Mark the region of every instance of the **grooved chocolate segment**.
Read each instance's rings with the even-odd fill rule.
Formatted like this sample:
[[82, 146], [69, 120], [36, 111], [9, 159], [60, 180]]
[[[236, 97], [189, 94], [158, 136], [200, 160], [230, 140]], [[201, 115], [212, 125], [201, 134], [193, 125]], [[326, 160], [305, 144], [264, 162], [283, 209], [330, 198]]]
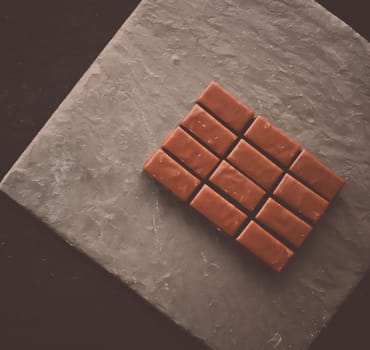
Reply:
[[283, 172], [283, 170], [250, 145], [244, 140], [240, 140], [240, 141], [233, 150], [227, 158], [230, 162], [242, 171], [251, 178], [257, 183], [265, 189], [270, 189], [277, 179]]
[[232, 166], [226, 161], [222, 161], [210, 178], [210, 181], [251, 212], [260, 201], [264, 195], [265, 191]]
[[270, 197], [265, 204], [256, 216], [257, 221], [259, 221], [283, 237], [292, 244], [296, 247], [300, 247], [312, 228], [311, 226], [299, 218], [290, 211], [272, 199]]
[[246, 220], [247, 216], [220, 195], [205, 184], [191, 202], [190, 205], [203, 215], [223, 231], [229, 235], [233, 235], [244, 221]]
[[147, 160], [144, 166], [144, 170], [151, 176], [159, 182], [181, 200], [184, 201], [188, 200], [198, 185], [200, 184], [200, 180], [195, 177], [169, 156], [161, 150], [158, 150]]
[[257, 116], [256, 120], [252, 124], [245, 133], [244, 136], [262, 149], [273, 158], [285, 166], [289, 166], [297, 153], [301, 150], [301, 146], [295, 141], [265, 119], [261, 116]]
[[331, 170], [310, 153], [308, 151], [304, 150], [297, 158], [294, 162], [290, 168], [291, 172], [311, 186], [316, 191], [321, 195], [327, 199], [331, 201], [343, 186], [345, 182], [345, 180]]
[[203, 178], [207, 176], [215, 167], [220, 160], [192, 137], [183, 130], [178, 127], [167, 137], [161, 146], [170, 152], [186, 164], [186, 165]]
[[216, 115], [228, 125], [236, 131], [241, 131], [249, 120], [253, 117], [254, 111], [249, 107], [243, 104], [217, 83], [213, 81], [209, 85], [197, 100], [197, 103], [202, 105]]
[[276, 271], [281, 271], [285, 266], [294, 253], [287, 247], [256, 223], [252, 220], [236, 239], [236, 240]]
[[288, 174], [286, 174], [273, 193], [277, 197], [306, 217], [317, 223], [328, 206], [329, 202], [298, 181]]
[[194, 105], [192, 109], [182, 121], [181, 125], [185, 127], [210, 147], [214, 151], [220, 156], [224, 155], [226, 151], [230, 148], [231, 144], [236, 140], [237, 136], [234, 134], [198, 105]]

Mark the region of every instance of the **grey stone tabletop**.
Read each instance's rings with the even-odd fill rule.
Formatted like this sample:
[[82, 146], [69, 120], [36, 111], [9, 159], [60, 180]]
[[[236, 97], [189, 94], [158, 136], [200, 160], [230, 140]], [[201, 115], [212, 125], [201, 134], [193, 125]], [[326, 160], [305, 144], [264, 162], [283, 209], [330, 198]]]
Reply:
[[[218, 0], [214, 1], [154, 1], [144, 0], [103, 51], [2, 181], [0, 189], [52, 228], [69, 243], [92, 258], [184, 328], [214, 349], [306, 349], [370, 266], [369, 206], [370, 202], [370, 130], [369, 123], [370, 67], [369, 63], [370, 45], [349, 27], [313, 1]], [[202, 218], [184, 206], [142, 173], [143, 163], [166, 135], [186, 113], [195, 99], [211, 80], [217, 80], [241, 100], [272, 121], [346, 179], [347, 183], [322, 220], [286, 270], [280, 274], [273, 273], [250, 254], [222, 236]]]

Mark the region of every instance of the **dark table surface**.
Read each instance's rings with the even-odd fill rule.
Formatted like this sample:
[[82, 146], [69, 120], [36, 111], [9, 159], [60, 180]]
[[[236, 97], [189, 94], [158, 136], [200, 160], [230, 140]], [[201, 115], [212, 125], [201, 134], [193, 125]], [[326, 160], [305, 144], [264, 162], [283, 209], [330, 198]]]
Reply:
[[[71, 248], [45, 226], [4, 195], [0, 193], [0, 349], [124, 349], [201, 349], [202, 346], [126, 287], [89, 259]], [[4, 1], [0, 2], [0, 40], [1, 44], [0, 65], [0, 179], [2, 178], [102, 49], [138, 4], [138, 0], [123, 1], [115, 0], [100, 1], [96, 0], [54, 2], [37, 0], [32, 2]], [[370, 323], [370, 272], [352, 294], [313, 345], [311, 350], [330, 349], [370, 349], [370, 341], [367, 335]], [[319, 1], [326, 7], [369, 40], [370, 34], [365, 1], [349, 2]]]

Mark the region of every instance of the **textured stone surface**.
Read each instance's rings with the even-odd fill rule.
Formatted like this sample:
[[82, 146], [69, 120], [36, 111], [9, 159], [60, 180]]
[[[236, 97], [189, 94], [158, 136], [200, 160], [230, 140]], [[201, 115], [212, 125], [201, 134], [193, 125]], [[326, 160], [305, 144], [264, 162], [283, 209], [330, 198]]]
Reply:
[[[213, 1], [148, 1], [144, 0], [91, 67], [3, 180], [0, 189], [39, 217], [72, 245], [86, 253], [181, 325], [216, 349], [305, 349], [370, 265], [369, 209], [370, 187], [369, 150], [370, 130], [368, 123], [370, 76], [368, 58], [370, 54], [370, 45], [347, 26], [312, 1], [217, 0]], [[219, 234], [199, 216], [193, 213], [141, 172], [144, 161], [189, 109], [192, 102], [212, 79], [217, 80], [238, 97], [277, 125], [344, 177], [347, 184], [298, 254], [283, 273], [275, 274], [240, 247]]]

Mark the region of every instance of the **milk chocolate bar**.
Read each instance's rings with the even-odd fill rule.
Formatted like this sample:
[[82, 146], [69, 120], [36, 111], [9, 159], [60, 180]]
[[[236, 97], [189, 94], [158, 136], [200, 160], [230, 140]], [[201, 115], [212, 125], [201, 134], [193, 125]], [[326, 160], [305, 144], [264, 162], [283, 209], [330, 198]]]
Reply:
[[254, 117], [254, 111], [234, 97], [217, 83], [211, 82], [179, 125], [163, 142], [162, 149], [154, 153], [145, 164], [143, 169], [180, 199], [187, 202], [193, 208], [205, 217], [229, 237], [235, 240], [258, 257], [276, 271], [281, 271], [297, 250], [303, 243], [326, 210], [332, 200], [344, 184], [344, 180], [307, 151], [302, 149], [301, 145], [261, 115]]

